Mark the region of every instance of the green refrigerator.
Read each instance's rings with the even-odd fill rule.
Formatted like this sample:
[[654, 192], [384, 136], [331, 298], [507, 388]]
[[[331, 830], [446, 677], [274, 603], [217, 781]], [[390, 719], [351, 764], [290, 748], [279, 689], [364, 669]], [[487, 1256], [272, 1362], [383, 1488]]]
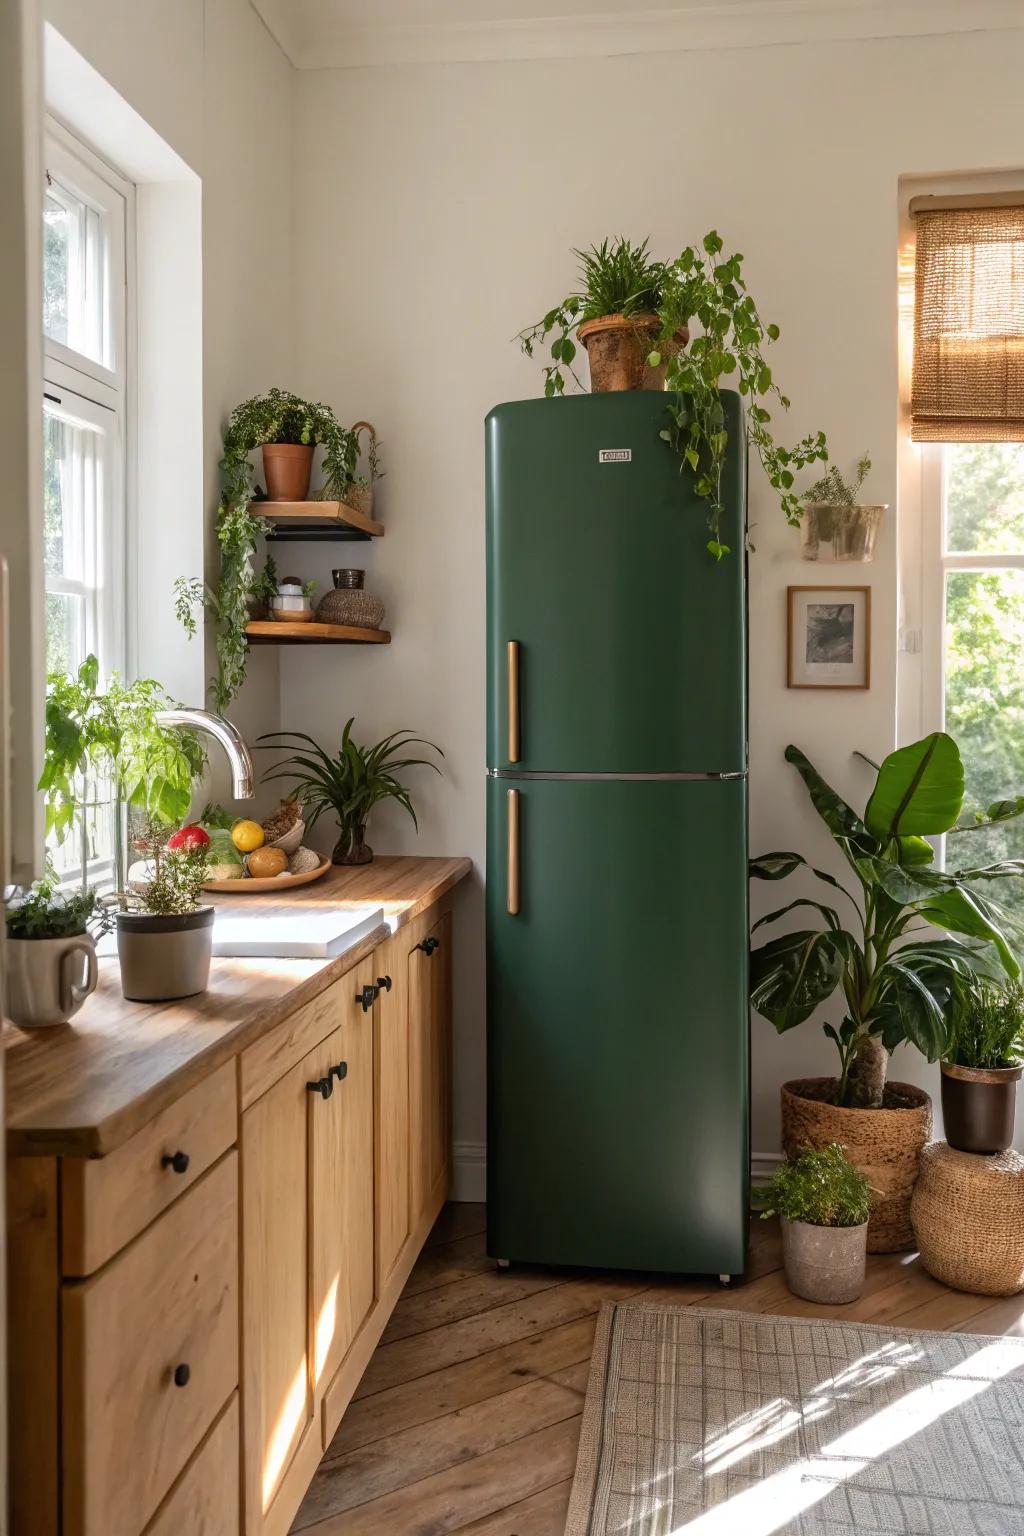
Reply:
[[511, 403], [493, 409], [486, 421], [488, 654], [487, 771], [488, 1251], [496, 1260], [732, 1276], [744, 1270], [749, 1216], [749, 1019], [748, 1006], [745, 454], [739, 396], [723, 391], [729, 442], [723, 489], [723, 540], [733, 552], [717, 563], [706, 551], [706, 509], [660, 432], [668, 424], [664, 394], [633, 391]]

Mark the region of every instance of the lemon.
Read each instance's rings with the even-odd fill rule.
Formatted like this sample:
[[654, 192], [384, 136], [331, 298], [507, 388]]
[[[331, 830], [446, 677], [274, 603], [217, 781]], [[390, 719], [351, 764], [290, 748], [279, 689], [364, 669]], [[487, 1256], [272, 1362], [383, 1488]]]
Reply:
[[261, 847], [265, 840], [265, 835], [261, 826], [253, 820], [241, 819], [234, 823], [231, 830], [232, 841], [237, 849], [243, 853], [249, 853]]

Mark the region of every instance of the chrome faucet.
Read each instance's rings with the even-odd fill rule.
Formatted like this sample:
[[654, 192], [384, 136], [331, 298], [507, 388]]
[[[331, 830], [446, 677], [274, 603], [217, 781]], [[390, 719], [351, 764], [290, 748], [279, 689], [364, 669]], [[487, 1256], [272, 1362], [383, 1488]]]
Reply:
[[236, 727], [225, 717], [202, 708], [181, 707], [156, 712], [155, 721], [160, 727], [186, 728], [207, 733], [216, 739], [224, 749], [231, 768], [233, 799], [251, 799], [254, 794], [254, 767], [247, 745]]

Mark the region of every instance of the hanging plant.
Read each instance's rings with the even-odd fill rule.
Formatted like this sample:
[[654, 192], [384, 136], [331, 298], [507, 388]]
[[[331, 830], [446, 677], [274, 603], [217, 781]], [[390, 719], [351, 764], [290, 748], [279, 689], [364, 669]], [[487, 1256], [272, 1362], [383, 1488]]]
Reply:
[[355, 478], [359, 448], [357, 435], [340, 425], [330, 408], [275, 388], [236, 405], [228, 420], [220, 466], [222, 491], [216, 526], [220, 555], [220, 579], [215, 589], [199, 578], [179, 577], [174, 586], [176, 615], [191, 638], [197, 633], [199, 614], [209, 613], [215, 623], [218, 669], [208, 688], [214, 707], [223, 712], [240, 691], [246, 675], [247, 649], [245, 633], [252, 603], [266, 603], [276, 590], [277, 572], [269, 555], [259, 571], [256, 564], [257, 541], [273, 528], [270, 522], [251, 513], [251, 502], [264, 494], [255, 484], [250, 455], [265, 444], [288, 443], [323, 447], [322, 480], [316, 499], [341, 501]]
[[[575, 338], [581, 324], [609, 314], [630, 322], [652, 369], [668, 364], [664, 384], [670, 421], [660, 434], [693, 474], [696, 493], [708, 506], [708, 551], [718, 560], [731, 551], [721, 540], [722, 481], [728, 437], [719, 390], [732, 382], [746, 401], [745, 430], [780, 501], [787, 523], [800, 524], [802, 501], [793, 490], [795, 474], [810, 463], [829, 458], [824, 432], [810, 433], [789, 449], [776, 443], [769, 427], [772, 417], [767, 401], [788, 409], [791, 401], [778, 388], [763, 353], [780, 335], [778, 325], [764, 323], [742, 277], [742, 255], [722, 258], [723, 241], [716, 231], [709, 232], [699, 248], [688, 245], [673, 262], [665, 264], [650, 260], [647, 241], [637, 247], [624, 240], [579, 252], [583, 289], [566, 297], [537, 324], [516, 337], [528, 357], [540, 346], [548, 346], [553, 362], [544, 366], [546, 396], [564, 393], [567, 373], [580, 385], [572, 368], [577, 349]], [[695, 320], [702, 330], [687, 345], [680, 345]]]

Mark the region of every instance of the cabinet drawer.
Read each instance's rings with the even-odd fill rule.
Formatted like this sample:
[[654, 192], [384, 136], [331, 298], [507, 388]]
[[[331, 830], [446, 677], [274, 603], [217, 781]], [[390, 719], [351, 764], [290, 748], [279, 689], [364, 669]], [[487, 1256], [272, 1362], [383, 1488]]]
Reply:
[[188, 1189], [237, 1139], [236, 1064], [231, 1060], [183, 1096], [109, 1156], [98, 1159], [65, 1158], [62, 1162], [62, 1270], [66, 1276], [91, 1275]]
[[238, 1396], [234, 1394], [213, 1428], [146, 1529], [145, 1536], [208, 1536], [239, 1536], [240, 1520], [239, 1459], [240, 1452]]
[[92, 1278], [62, 1287], [62, 1426], [64, 1534], [72, 1536], [139, 1536], [238, 1383], [237, 1153], [231, 1151], [131, 1245]]

